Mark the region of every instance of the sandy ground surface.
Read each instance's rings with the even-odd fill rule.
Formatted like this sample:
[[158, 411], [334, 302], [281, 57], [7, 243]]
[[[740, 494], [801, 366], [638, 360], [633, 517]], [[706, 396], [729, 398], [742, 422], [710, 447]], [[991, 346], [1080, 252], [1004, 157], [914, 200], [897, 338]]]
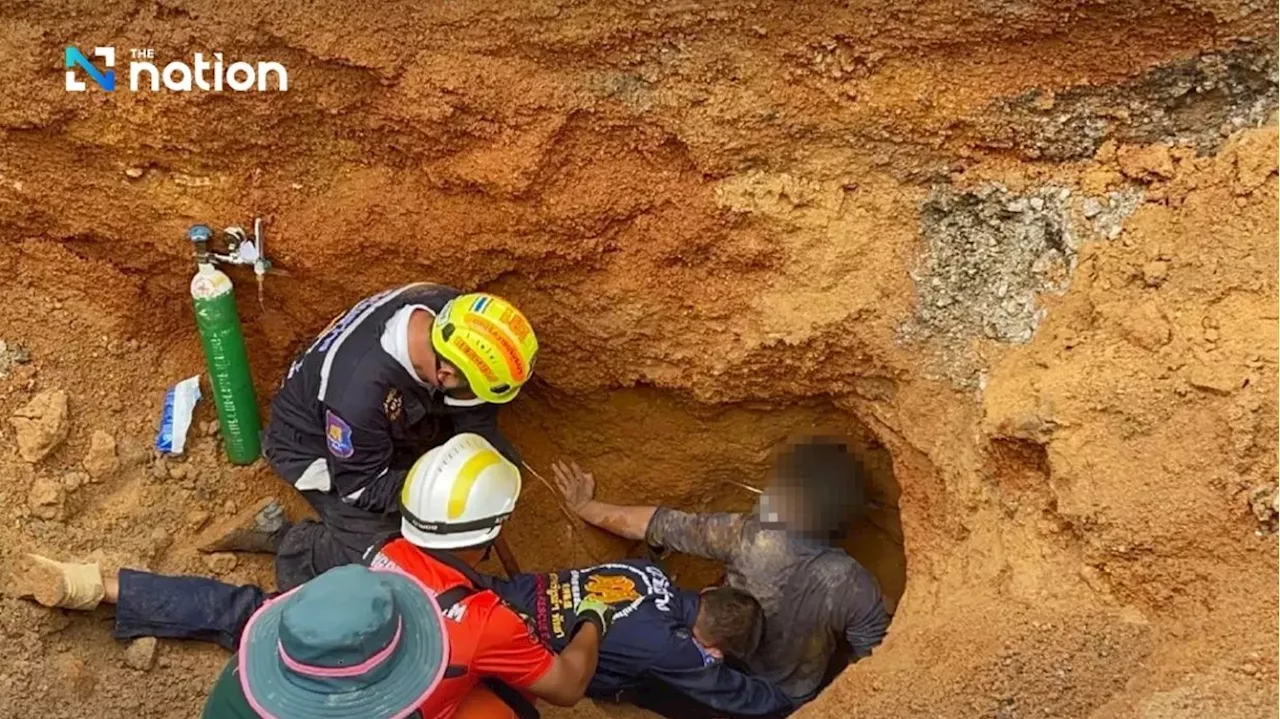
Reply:
[[[721, 509], [746, 508], [752, 497], [725, 480], [762, 483], [771, 447], [792, 432], [819, 429], [851, 433], [874, 469], [876, 510], [851, 547], [899, 602], [888, 640], [802, 713], [805, 717], [1277, 717], [1277, 171], [1275, 6], [1239, 1], [1012, 3], [527, 2], [252, 3], [241, 0], [25, 2], [0, 7], [0, 397], [0, 549], [269, 583], [265, 559], [195, 553], [193, 536], [269, 491], [269, 469], [226, 465], [210, 406], [202, 404], [186, 459], [157, 461], [149, 451], [165, 386], [203, 370], [187, 292], [191, 269], [185, 227], [268, 219], [268, 254], [289, 274], [268, 276], [261, 306], [248, 275], [233, 271], [260, 396], [265, 403], [291, 352], [361, 295], [421, 278], [503, 293], [526, 310], [544, 343], [536, 380], [503, 421], [536, 468], [567, 455], [595, 470], [603, 498]], [[214, 647], [160, 641], [150, 665], [111, 638], [111, 610], [75, 616], [0, 597], [0, 716], [194, 717], [225, 653]], [[65, 93], [61, 48], [97, 44], [154, 49], [157, 58], [189, 59], [196, 49], [286, 64], [288, 93]], [[545, 486], [531, 479], [507, 532], [524, 565], [539, 570], [636, 552], [634, 547], [565, 521]], [[49, 454], [23, 457], [15, 414], [36, 422]], [[672, 567], [688, 587], [715, 579], [718, 568], [679, 560]], [[636, 716], [633, 710], [587, 706], [547, 716]]]

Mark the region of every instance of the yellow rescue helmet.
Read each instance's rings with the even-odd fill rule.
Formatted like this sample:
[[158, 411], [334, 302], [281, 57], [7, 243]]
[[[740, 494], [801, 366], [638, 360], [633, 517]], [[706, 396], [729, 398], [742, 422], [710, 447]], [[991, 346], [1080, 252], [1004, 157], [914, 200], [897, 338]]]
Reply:
[[486, 402], [502, 404], [511, 401], [532, 375], [538, 349], [537, 339], [525, 316], [506, 300], [488, 293], [471, 293], [461, 295], [445, 304], [435, 318], [431, 333], [433, 348], [439, 357], [458, 368], [466, 378], [472, 393]]

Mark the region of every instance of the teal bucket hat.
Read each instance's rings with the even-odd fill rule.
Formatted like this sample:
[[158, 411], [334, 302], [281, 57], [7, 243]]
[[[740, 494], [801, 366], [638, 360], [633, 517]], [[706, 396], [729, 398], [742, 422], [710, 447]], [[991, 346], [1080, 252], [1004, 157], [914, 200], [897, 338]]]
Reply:
[[429, 589], [416, 578], [395, 570], [373, 570], [354, 564], [333, 569], [264, 605], [252, 616], [243, 633], [239, 655], [240, 684], [247, 702], [265, 719], [402, 719], [410, 715], [427, 699], [443, 678], [449, 655], [442, 615]]

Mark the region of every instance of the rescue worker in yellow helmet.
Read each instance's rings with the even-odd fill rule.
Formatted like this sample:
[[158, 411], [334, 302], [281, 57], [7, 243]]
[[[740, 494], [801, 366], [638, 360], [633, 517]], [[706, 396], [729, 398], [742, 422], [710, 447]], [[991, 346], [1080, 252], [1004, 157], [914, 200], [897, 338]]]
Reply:
[[263, 444], [265, 457], [277, 472], [299, 490], [319, 515], [319, 520], [287, 525], [280, 502], [268, 499], [205, 533], [201, 548], [207, 551], [274, 551], [278, 586], [286, 591], [333, 567], [358, 560], [366, 547], [399, 530], [398, 495], [413, 460], [457, 433], [475, 433], [487, 439], [511, 462], [519, 464], [519, 454], [497, 428], [498, 407], [512, 400], [533, 374], [538, 348], [537, 338], [525, 316], [510, 302], [488, 293], [463, 293], [441, 285], [418, 283], [385, 291], [363, 300], [332, 321], [293, 361], [274, 400]]

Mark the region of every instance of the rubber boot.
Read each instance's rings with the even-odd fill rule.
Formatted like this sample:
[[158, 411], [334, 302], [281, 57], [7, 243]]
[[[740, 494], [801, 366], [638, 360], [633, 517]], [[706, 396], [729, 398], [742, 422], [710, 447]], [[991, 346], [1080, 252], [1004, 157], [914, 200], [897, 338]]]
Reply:
[[8, 588], [13, 595], [20, 598], [32, 598], [43, 606], [85, 611], [90, 611], [98, 607], [104, 597], [105, 589], [99, 565], [58, 562], [35, 554], [27, 554], [18, 560], [18, 564], [12, 578], [14, 585]]
[[267, 497], [230, 518], [213, 526], [201, 533], [197, 541], [197, 549], [202, 552], [254, 552], [275, 554], [280, 539], [287, 527], [285, 511], [280, 502], [274, 497]]

